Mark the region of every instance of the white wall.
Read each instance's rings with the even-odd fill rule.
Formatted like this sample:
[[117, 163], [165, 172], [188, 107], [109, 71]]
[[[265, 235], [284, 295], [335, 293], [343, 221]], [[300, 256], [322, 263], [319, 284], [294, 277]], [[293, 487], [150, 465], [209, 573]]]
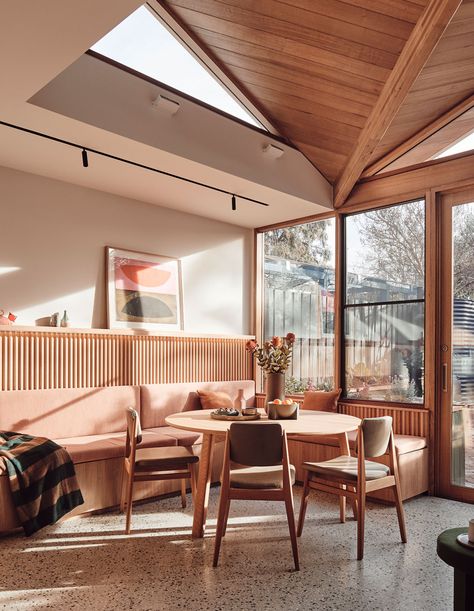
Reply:
[[17, 324], [24, 325], [44, 324], [43, 317], [49, 317], [53, 312], [67, 310], [72, 327], [106, 328], [105, 245], [180, 258], [182, 262], [184, 305], [184, 330], [189, 332], [235, 334], [250, 333], [250, 293], [253, 238], [251, 230], [46, 178], [0, 167], [0, 307], [18, 315]]

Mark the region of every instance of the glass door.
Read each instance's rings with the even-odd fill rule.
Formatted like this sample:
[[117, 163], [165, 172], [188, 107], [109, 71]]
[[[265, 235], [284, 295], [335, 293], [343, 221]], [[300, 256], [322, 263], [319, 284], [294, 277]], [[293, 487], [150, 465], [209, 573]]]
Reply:
[[441, 494], [460, 500], [474, 502], [474, 188], [465, 191], [443, 195], [441, 199], [441, 237], [440, 332], [439, 371], [440, 418], [438, 463], [439, 487]]

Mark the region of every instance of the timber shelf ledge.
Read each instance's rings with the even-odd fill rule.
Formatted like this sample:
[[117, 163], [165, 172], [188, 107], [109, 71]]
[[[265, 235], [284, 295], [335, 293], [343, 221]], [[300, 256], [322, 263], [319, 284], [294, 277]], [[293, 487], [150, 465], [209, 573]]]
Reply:
[[114, 329], [92, 328], [55, 327], [45, 326], [31, 326], [9, 325], [2, 325], [0, 328], [0, 333], [27, 334], [25, 333], [53, 334], [60, 333], [79, 335], [87, 334], [92, 335], [140, 336], [149, 337], [197, 338], [202, 339], [243, 340], [255, 339], [255, 335], [250, 335], [201, 333], [197, 333], [182, 331], [151, 331], [143, 329]]

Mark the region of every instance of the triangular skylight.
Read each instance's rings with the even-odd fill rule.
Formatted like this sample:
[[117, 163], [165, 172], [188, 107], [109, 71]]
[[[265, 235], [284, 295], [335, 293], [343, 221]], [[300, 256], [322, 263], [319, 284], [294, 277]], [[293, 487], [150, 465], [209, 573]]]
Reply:
[[467, 136], [463, 138], [455, 144], [436, 156], [435, 158], [440, 158], [452, 155], [469, 151], [474, 149], [474, 133], [472, 133]]
[[140, 7], [93, 46], [92, 50], [208, 104], [250, 124], [265, 129], [252, 115], [244, 110], [221, 83], [201, 65], [192, 52], [171, 34], [154, 13], [144, 5]]

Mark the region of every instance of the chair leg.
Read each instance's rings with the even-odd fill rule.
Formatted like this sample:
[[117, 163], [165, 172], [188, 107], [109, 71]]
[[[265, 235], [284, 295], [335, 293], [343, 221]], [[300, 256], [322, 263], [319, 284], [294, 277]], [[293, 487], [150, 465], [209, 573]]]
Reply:
[[407, 543], [406, 525], [405, 524], [404, 511], [399, 482], [396, 480], [396, 485], [392, 487], [394, 494], [396, 507], [399, 526], [402, 543]]
[[190, 479], [191, 491], [192, 499], [193, 507], [195, 503], [196, 487], [196, 468], [195, 464], [191, 463], [189, 466], [189, 470], [191, 475]]
[[123, 513], [125, 509], [127, 484], [127, 472], [124, 464], [122, 472], [121, 484], [120, 503], [119, 509], [120, 513]]
[[186, 478], [183, 477], [181, 480], [181, 497], [182, 507], [183, 509], [186, 508], [187, 503], [186, 500]]
[[300, 570], [299, 563], [296, 531], [295, 522], [293, 501], [293, 497], [291, 489], [289, 491], [285, 491], [285, 504], [287, 516], [290, 535], [293, 556], [295, 568], [296, 572]]
[[213, 563], [213, 567], [217, 567], [218, 563], [221, 541], [223, 535], [224, 529], [225, 517], [229, 502], [227, 490], [222, 487], [220, 497], [216, 532], [214, 554]]
[[[350, 503], [352, 507], [352, 509], [354, 520], [358, 521], [357, 520], [357, 499], [353, 497], [350, 498]], [[350, 487], [349, 485], [348, 490], [354, 492], [357, 490], [353, 487]]]
[[309, 488], [308, 481], [309, 483], [309, 472], [305, 469], [303, 492], [301, 500], [297, 532], [297, 536], [300, 537], [302, 533], [306, 512], [308, 502]]
[[230, 500], [228, 500], [226, 509], [224, 523], [223, 532], [223, 536], [225, 536], [226, 532], [229, 514], [230, 506]]
[[358, 508], [357, 512], [358, 516], [357, 523], [357, 560], [362, 560], [364, 552], [364, 540], [365, 518], [365, 509], [366, 497], [365, 491], [358, 496]]
[[125, 530], [126, 534], [130, 534], [131, 526], [132, 503], [133, 495], [133, 479], [132, 474], [129, 474], [129, 479], [127, 489], [126, 512], [126, 526]]
[[[346, 518], [346, 497], [342, 495], [339, 498], [340, 521], [340, 522], [345, 524]], [[341, 489], [345, 491], [346, 487], [344, 484], [341, 484]]]

